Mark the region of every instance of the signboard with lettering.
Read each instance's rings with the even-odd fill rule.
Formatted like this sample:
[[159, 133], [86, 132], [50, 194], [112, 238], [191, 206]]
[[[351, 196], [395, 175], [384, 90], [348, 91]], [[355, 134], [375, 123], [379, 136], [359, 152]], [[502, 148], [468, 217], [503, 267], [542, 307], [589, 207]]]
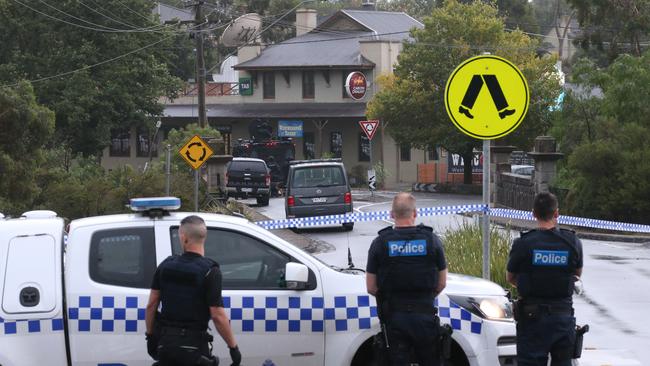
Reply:
[[249, 96], [253, 95], [253, 91], [252, 78], [248, 77], [243, 77], [245, 78], [239, 78], [239, 95], [245, 96]]
[[354, 100], [358, 100], [362, 99], [365, 95], [367, 90], [367, 81], [365, 76], [362, 72], [356, 71], [351, 73], [350, 73], [346, 79], [345, 90], [348, 95]]
[[[464, 160], [460, 154], [448, 153], [448, 173], [464, 173]], [[483, 169], [482, 158], [482, 153], [478, 152], [474, 152], [474, 157], [471, 162], [472, 166], [472, 173], [482, 173]]]
[[303, 137], [303, 121], [299, 120], [279, 120], [278, 123], [278, 137], [284, 137], [299, 138]]

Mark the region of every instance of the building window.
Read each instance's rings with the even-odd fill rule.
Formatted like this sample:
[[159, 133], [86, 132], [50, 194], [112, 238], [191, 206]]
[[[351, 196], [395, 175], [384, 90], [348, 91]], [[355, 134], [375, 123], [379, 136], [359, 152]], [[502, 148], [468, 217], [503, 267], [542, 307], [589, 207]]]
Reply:
[[439, 160], [438, 150], [437, 147], [429, 147], [428, 150], [428, 159], [434, 161]]
[[400, 161], [411, 161], [411, 146], [408, 144], [404, 144], [400, 145]]
[[366, 135], [362, 132], [360, 133], [359, 134], [359, 144], [358, 159], [360, 162], [365, 161], [370, 161], [370, 150], [371, 148], [370, 141]]
[[302, 76], [302, 90], [303, 98], [307, 99], [311, 99], [315, 98], [315, 90], [314, 75], [314, 71], [303, 71]]
[[273, 72], [264, 72], [263, 75], [263, 98], [266, 99], [275, 99], [275, 73]]
[[151, 148], [151, 157], [157, 157], [157, 151], [158, 145], [155, 140], [150, 146], [150, 139], [152, 138], [151, 134], [152, 132], [147, 129], [143, 128], [138, 128], [137, 133], [137, 150], [136, 155], [139, 157], [149, 157], [149, 149]]
[[[290, 256], [259, 240], [245, 233], [218, 228], [209, 227], [205, 244], [205, 256], [219, 262], [222, 275], [223, 290], [286, 290], [286, 285], [284, 281], [285, 265], [292, 260]], [[178, 227], [171, 227], [171, 237], [173, 254], [181, 254], [182, 250], [178, 233]]]
[[330, 151], [334, 158], [342, 158], [343, 140], [342, 132], [336, 131], [335, 132], [331, 132], [330, 137]]
[[308, 160], [313, 159], [315, 159], [315, 140], [314, 133], [312, 132], [304, 132], [303, 137], [303, 152], [304, 158]]
[[130, 129], [116, 129], [111, 131], [111, 143], [109, 151], [109, 156], [124, 157], [130, 157]]
[[150, 287], [152, 278], [156, 268], [155, 242], [153, 228], [128, 228], [98, 231], [93, 234], [91, 238], [89, 258], [89, 271], [90, 277], [94, 282], [110, 285], [145, 289]]

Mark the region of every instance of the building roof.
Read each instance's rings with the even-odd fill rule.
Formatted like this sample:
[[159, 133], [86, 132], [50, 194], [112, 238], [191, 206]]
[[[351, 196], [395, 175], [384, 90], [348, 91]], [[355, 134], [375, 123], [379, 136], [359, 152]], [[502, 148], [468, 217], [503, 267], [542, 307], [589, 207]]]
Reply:
[[423, 24], [402, 12], [367, 11], [362, 10], [340, 10], [322, 23], [315, 29], [308, 33], [265, 48], [258, 57], [234, 66], [237, 70], [256, 70], [286, 68], [347, 68], [368, 69], [374, 67], [374, 63], [366, 59], [361, 55], [359, 42], [366, 40], [379, 40], [402, 41], [410, 37], [409, 31], [413, 28], [422, 28]]
[[185, 22], [189, 22], [194, 21], [195, 16], [193, 12], [191, 11], [178, 8], [158, 2], [157, 6], [153, 9], [154, 13], [159, 15], [159, 21], [162, 23], [177, 21]]
[[[423, 28], [424, 25], [407, 14], [402, 12], [373, 11], [355, 10], [341, 10], [341, 14], [347, 16], [356, 22], [362, 25], [370, 31], [374, 33], [379, 39], [388, 39], [398, 41], [404, 40], [410, 37], [409, 31], [414, 28]], [[330, 19], [319, 26], [319, 28], [327, 28]]]
[[236, 70], [245, 69], [249, 70], [273, 68], [343, 68], [347, 67], [364, 68], [373, 68], [374, 64], [361, 55], [359, 47], [359, 40], [371, 37], [373, 33], [356, 31], [345, 33], [323, 32], [311, 32], [265, 48], [259, 56], [253, 59], [234, 66]]
[[[207, 106], [207, 116], [217, 118], [325, 118], [364, 117], [366, 112], [366, 104], [361, 102], [350, 102], [346, 103], [256, 103], [234, 104], [215, 104]], [[197, 105], [186, 105], [166, 104], [162, 117], [181, 118], [189, 118], [198, 116], [198, 109]]]

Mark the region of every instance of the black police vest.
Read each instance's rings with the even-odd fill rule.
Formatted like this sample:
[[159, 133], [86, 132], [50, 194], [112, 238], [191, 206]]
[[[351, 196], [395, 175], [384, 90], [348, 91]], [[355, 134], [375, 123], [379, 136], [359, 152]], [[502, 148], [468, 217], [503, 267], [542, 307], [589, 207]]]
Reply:
[[571, 231], [553, 229], [555, 230], [532, 230], [522, 235], [521, 239], [526, 245], [526, 258], [521, 267], [521, 272], [517, 274], [518, 290], [522, 298], [534, 301], [555, 300], [571, 299], [574, 288], [573, 277], [577, 268], [578, 254], [575, 235]]
[[398, 229], [386, 228], [379, 232], [379, 237], [382, 243], [382, 253], [377, 272], [377, 281], [380, 295], [387, 299], [403, 298], [428, 300], [433, 298], [438, 282], [438, 274], [439, 270], [436, 266], [436, 253], [434, 249], [433, 232], [432, 228], [420, 225], [413, 228]]
[[217, 263], [208, 258], [187, 256], [170, 256], [161, 264], [160, 277], [161, 304], [162, 302], [161, 318], [164, 325], [184, 326], [203, 330], [206, 329], [210, 318], [209, 307], [206, 301], [206, 290], [205, 281], [207, 273], [214, 267], [218, 267]]

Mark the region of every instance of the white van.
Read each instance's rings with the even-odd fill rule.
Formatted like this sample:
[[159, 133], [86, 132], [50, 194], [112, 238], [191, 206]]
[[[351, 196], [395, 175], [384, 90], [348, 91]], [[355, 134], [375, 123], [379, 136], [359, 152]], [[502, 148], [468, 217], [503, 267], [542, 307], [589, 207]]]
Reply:
[[[149, 366], [153, 362], [146, 353], [144, 317], [151, 279], [157, 265], [169, 255], [179, 253], [178, 228], [180, 220], [191, 213], [172, 212], [180, 206], [180, 199], [168, 198], [131, 200], [135, 213], [86, 218], [72, 221], [66, 239], [63, 220], [50, 211], [31, 211], [16, 219], [0, 219], [0, 366], [84, 365], [113, 366]], [[371, 338], [379, 330], [375, 299], [366, 293], [364, 272], [333, 268], [255, 224], [241, 218], [199, 212], [209, 229], [205, 253], [219, 262], [223, 273], [224, 303], [243, 356], [242, 365], [313, 366], [359, 366], [372, 365]], [[504, 290], [496, 284], [473, 277], [450, 275], [447, 288], [438, 298], [439, 316], [454, 328], [451, 365], [515, 365], [515, 326]], [[226, 359], [227, 347], [216, 337], [214, 354]]]

